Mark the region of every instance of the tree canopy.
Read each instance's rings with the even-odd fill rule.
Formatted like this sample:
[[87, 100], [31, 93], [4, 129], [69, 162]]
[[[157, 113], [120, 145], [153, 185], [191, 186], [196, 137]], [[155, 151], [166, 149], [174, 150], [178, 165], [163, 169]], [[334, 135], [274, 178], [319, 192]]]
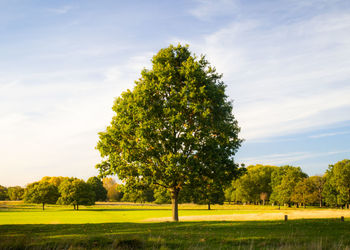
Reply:
[[98, 201], [106, 201], [107, 197], [107, 190], [103, 187], [103, 183], [99, 178], [95, 177], [90, 177], [87, 181], [87, 183], [91, 185], [92, 188], [95, 193], [95, 200]]
[[8, 191], [6, 187], [0, 185], [0, 200], [5, 200], [9, 198], [8, 193]]
[[334, 206], [337, 205], [347, 205], [349, 208], [350, 200], [350, 159], [345, 159], [340, 161], [333, 165], [330, 165], [326, 172], [325, 179], [326, 180], [325, 185], [323, 192], [326, 202]]
[[75, 208], [79, 209], [79, 205], [93, 205], [95, 202], [95, 193], [90, 185], [86, 183], [82, 180], [74, 178], [64, 180], [59, 187], [59, 191], [61, 195], [58, 200], [57, 202], [58, 204], [73, 205], [75, 210]]
[[10, 200], [21, 200], [23, 198], [24, 192], [24, 188], [23, 188], [19, 186], [15, 186], [13, 187], [9, 187], [8, 190], [8, 195]]
[[290, 205], [295, 186], [297, 185], [297, 183], [303, 179], [308, 177], [301, 169], [300, 167], [295, 167], [286, 165], [288, 166], [279, 167], [273, 172], [271, 178], [272, 193], [270, 199], [270, 200], [279, 204], [286, 204]]
[[115, 102], [113, 108], [115, 114], [110, 124], [104, 132], [99, 133], [99, 140], [97, 147], [103, 158], [103, 162], [97, 165], [101, 176], [117, 174], [119, 178], [126, 181], [137, 178], [143, 182], [162, 186], [170, 190], [173, 207], [173, 219], [178, 221], [178, 214], [177, 203], [180, 190], [188, 186], [202, 186], [203, 177], [220, 182], [230, 182], [235, 175], [237, 167], [233, 160], [234, 155], [241, 143], [238, 134], [240, 130], [232, 113], [232, 104], [227, 98], [221, 77], [202, 55], [199, 59], [189, 51], [188, 46], [172, 46], [162, 49], [152, 58], [152, 69], [144, 69], [133, 90], [126, 90]]
[[35, 203], [40, 203], [43, 205], [43, 209], [44, 211], [45, 204], [55, 204], [58, 199], [60, 194], [59, 193], [57, 187], [53, 184], [43, 181], [39, 182], [36, 182], [28, 185], [25, 191], [24, 196], [24, 200], [28, 202]]

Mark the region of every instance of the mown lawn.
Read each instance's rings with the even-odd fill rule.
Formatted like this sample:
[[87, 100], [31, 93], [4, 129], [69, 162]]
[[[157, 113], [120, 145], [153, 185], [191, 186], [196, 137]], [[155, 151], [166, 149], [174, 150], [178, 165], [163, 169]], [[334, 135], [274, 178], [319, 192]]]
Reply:
[[[18, 202], [2, 202], [0, 205], [0, 224], [63, 224], [67, 223], [71, 224], [92, 223], [128, 222], [140, 222], [150, 218], [171, 217], [171, 205], [135, 204], [118, 204], [104, 205], [103, 203], [93, 206], [80, 206], [80, 210], [73, 210], [73, 206], [47, 205], [43, 212], [41, 205], [31, 204], [25, 204]], [[221, 206], [217, 205], [213, 206], [211, 210], [207, 210], [205, 205], [180, 205], [180, 216], [203, 215], [207, 215], [242, 214], [256, 213], [258, 206], [251, 206], [244, 210], [240, 206]], [[267, 213], [277, 212], [276, 208], [270, 209], [267, 206], [262, 212]], [[236, 209], [238, 207], [241, 209]]]
[[[319, 219], [279, 221], [215, 221], [146, 223], [141, 221], [148, 218], [170, 216], [171, 211], [169, 206], [131, 206], [127, 205], [117, 206], [103, 206], [83, 207], [78, 211], [73, 211], [71, 207], [57, 206], [48, 206], [47, 210], [41, 211], [40, 206], [20, 204], [8, 204], [0, 206], [0, 249], [343, 249], [350, 248], [350, 221], [341, 222], [340, 219]], [[181, 207], [180, 215], [217, 214], [224, 214], [236, 212], [244, 214], [259, 211], [258, 207], [245, 210], [230, 210], [225, 207], [221, 210], [219, 206], [213, 210], [209, 211], [203, 206], [186, 205]], [[276, 208], [271, 208], [263, 211], [268, 212]]]

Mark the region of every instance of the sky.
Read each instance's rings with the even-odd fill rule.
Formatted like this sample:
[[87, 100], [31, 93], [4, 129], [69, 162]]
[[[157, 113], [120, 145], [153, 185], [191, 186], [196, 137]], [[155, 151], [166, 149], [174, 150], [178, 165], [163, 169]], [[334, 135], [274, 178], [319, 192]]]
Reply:
[[244, 141], [234, 158], [237, 163], [299, 166], [309, 175], [323, 174], [329, 165], [350, 157], [350, 1], [324, 0], [299, 1], [295, 0], [258, 0], [242, 1], [234, 0], [126, 1], [86, 0], [82, 1], [10, 0], [0, 0], [0, 186], [25, 185], [46, 176], [73, 176], [85, 179], [98, 174], [94, 166], [102, 160], [95, 148], [98, 140], [98, 132], [104, 131], [113, 116], [112, 107], [114, 99], [124, 91], [132, 88], [142, 69], [151, 67], [151, 59], [159, 50], [172, 44], [189, 44], [191, 51], [198, 55], [205, 54], [208, 60], [223, 76], [228, 97], [233, 101], [233, 112], [241, 128], [240, 136]]

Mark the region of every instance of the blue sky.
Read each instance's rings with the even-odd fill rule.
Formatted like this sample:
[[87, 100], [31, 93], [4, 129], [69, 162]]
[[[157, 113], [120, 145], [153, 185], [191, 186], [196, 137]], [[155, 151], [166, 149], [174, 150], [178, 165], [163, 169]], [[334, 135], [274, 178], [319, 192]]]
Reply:
[[322, 174], [329, 165], [350, 156], [350, 2], [332, 0], [288, 1], [230, 1], [226, 0], [164, 1], [49, 1], [1, 0], [0, 6], [0, 186], [23, 185], [46, 176], [74, 176], [85, 179], [98, 173], [93, 166], [101, 160], [95, 148], [99, 131], [103, 131], [110, 121], [113, 114], [111, 108], [115, 97], [132, 86], [144, 67], [149, 68], [151, 58], [158, 50], [171, 44], [187, 43], [196, 54], [204, 54], [223, 76], [229, 98], [234, 101], [234, 114], [242, 128], [241, 135], [245, 140], [236, 157], [236, 162], [250, 164], [298, 165], [309, 175]]

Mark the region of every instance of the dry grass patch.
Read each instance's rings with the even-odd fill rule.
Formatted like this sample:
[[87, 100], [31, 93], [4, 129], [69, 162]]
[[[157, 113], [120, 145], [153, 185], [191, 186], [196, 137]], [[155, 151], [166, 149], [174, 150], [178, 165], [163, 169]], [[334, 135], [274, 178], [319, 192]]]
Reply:
[[[350, 218], [350, 210], [325, 209], [326, 210], [281, 210], [277, 212], [265, 213], [267, 212], [261, 212], [245, 214], [235, 214], [213, 215], [204, 215], [184, 216], [180, 216], [179, 219], [181, 221], [254, 221], [277, 220], [284, 220], [284, 215], [288, 215], [288, 219], [294, 220], [297, 219], [316, 219], [335, 218], [339, 218], [342, 216]], [[171, 221], [171, 217], [163, 217], [159, 218], [153, 218], [147, 219], [144, 221], [151, 222], [158, 222]]]

